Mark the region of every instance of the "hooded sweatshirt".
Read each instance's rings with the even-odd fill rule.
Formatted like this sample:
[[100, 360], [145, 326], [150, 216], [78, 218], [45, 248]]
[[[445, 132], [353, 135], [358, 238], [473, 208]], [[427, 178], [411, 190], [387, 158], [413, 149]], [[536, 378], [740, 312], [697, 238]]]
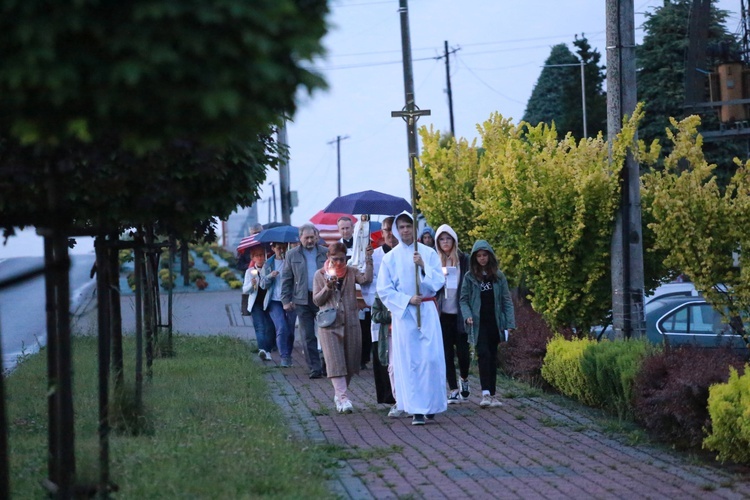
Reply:
[[[470, 271], [466, 276], [461, 288], [459, 303], [464, 318], [473, 318], [473, 326], [467, 328], [470, 338], [470, 342], [476, 345], [479, 331], [481, 327], [481, 282]], [[492, 283], [494, 298], [494, 318], [498, 331], [502, 332], [507, 329], [516, 329], [513, 304], [505, 275], [498, 269], [496, 282]], [[471, 254], [472, 258], [477, 251], [484, 250], [494, 255], [494, 251], [486, 240], [478, 240], [473, 246]], [[501, 334], [501, 339], [505, 338]]]
[[427, 226], [425, 226], [420, 233], [418, 239], [421, 244], [422, 242], [422, 238], [424, 234], [428, 233], [432, 236], [433, 240], [436, 240], [435, 236], [435, 232], [431, 227]]
[[[461, 315], [458, 302], [460, 291], [464, 276], [469, 267], [468, 257], [459, 250], [457, 233], [448, 225], [444, 224], [439, 226], [435, 234], [436, 250], [439, 256], [441, 255], [440, 247], [437, 241], [444, 232], [452, 237], [456, 248], [459, 262], [457, 264], [459, 275], [458, 284], [456, 289], [450, 289], [446, 286], [441, 294], [439, 294], [439, 308], [441, 313]], [[463, 331], [463, 318], [459, 317], [459, 331]]]

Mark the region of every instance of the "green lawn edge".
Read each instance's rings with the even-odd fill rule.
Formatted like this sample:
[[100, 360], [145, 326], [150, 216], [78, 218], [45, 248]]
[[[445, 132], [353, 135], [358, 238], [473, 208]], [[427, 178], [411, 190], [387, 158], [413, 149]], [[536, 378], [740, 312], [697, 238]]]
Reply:
[[[154, 359], [152, 380], [144, 383], [144, 415], [146, 432], [138, 436], [112, 432], [110, 440], [110, 476], [117, 489], [115, 498], [331, 498], [327, 483], [336, 462], [325, 445], [313, 443], [293, 434], [281, 409], [272, 401], [268, 386], [266, 369], [251, 360], [251, 348], [241, 340], [222, 336], [198, 337], [179, 335], [174, 338], [176, 357]], [[46, 349], [29, 357], [5, 380], [10, 457], [11, 494], [13, 498], [41, 498], [45, 495], [39, 482], [47, 476], [47, 402]], [[73, 362], [77, 483], [96, 483], [98, 476], [98, 448], [97, 343], [95, 337], [77, 336], [72, 341]], [[125, 369], [126, 387], [134, 387], [134, 338], [125, 339]]]

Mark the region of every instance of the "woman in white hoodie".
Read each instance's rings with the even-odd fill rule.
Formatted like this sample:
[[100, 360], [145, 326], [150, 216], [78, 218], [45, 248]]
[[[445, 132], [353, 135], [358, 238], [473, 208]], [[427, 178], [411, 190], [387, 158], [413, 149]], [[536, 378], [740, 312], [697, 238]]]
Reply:
[[[470, 394], [468, 378], [470, 362], [470, 354], [468, 338], [459, 305], [460, 292], [465, 273], [469, 268], [469, 257], [459, 250], [457, 234], [448, 224], [443, 224], [436, 230], [435, 246], [440, 259], [446, 279], [446, 285], [437, 295], [445, 358], [447, 383], [449, 387], [448, 404], [454, 404], [467, 399]], [[458, 361], [460, 376], [460, 391], [456, 376], [455, 357]]]

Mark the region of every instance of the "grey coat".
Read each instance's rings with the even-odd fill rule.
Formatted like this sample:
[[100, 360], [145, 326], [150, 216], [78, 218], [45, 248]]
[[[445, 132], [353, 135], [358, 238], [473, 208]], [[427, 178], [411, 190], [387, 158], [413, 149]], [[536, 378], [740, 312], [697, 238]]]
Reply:
[[[463, 318], [473, 318], [473, 327], [466, 326], [470, 342], [476, 345], [480, 324], [481, 293], [479, 280], [469, 271], [465, 277], [462, 285], [459, 303]], [[495, 313], [498, 330], [502, 333], [505, 329], [516, 329], [513, 303], [510, 294], [506, 276], [498, 269], [498, 280], [493, 286], [495, 305]], [[472, 256], [479, 250], [485, 250], [495, 255], [492, 248], [485, 240], [479, 240], [474, 245], [471, 252]]]
[[[285, 258], [286, 262], [281, 277], [281, 302], [285, 305], [291, 303], [302, 305], [308, 305], [308, 292], [313, 292], [308, 287], [307, 266], [301, 245], [288, 251]], [[326, 246], [316, 245], [317, 252], [316, 259], [316, 269], [321, 269], [326, 260], [328, 249]]]

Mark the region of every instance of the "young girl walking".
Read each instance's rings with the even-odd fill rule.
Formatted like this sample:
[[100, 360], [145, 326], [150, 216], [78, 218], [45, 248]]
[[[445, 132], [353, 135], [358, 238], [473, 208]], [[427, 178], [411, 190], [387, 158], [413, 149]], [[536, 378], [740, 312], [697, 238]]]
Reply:
[[482, 394], [480, 407], [498, 407], [503, 405], [496, 397], [497, 351], [499, 343], [505, 340], [504, 330], [515, 330], [515, 321], [513, 305], [506, 277], [498, 268], [498, 264], [492, 247], [484, 240], [478, 240], [473, 246], [470, 259], [470, 272], [466, 275], [461, 288], [460, 305], [462, 315], [465, 319], [466, 328], [470, 338], [476, 349]]

